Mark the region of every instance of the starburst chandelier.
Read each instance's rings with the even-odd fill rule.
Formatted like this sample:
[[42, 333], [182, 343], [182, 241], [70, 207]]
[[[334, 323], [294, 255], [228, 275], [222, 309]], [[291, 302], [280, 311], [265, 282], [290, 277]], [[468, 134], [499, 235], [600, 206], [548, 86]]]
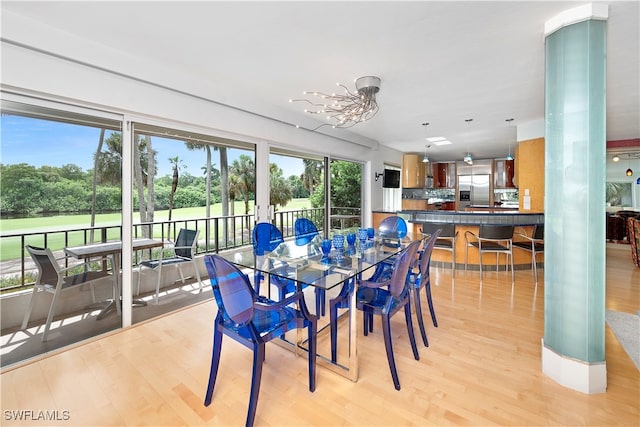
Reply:
[[344, 84], [338, 83], [336, 84], [344, 89], [345, 95], [340, 95], [335, 93], [327, 94], [320, 92], [313, 92], [305, 91], [304, 94], [314, 96], [313, 100], [320, 100], [315, 102], [305, 98], [299, 99], [290, 99], [290, 102], [306, 102], [313, 107], [303, 110], [310, 114], [326, 115], [327, 119], [332, 121], [332, 123], [324, 123], [311, 130], [316, 130], [323, 126], [331, 126], [334, 128], [349, 128], [359, 123], [371, 119], [377, 112], [379, 108], [376, 99], [376, 95], [379, 91], [381, 81], [379, 77], [371, 76], [359, 77], [355, 82], [356, 92], [351, 92]]

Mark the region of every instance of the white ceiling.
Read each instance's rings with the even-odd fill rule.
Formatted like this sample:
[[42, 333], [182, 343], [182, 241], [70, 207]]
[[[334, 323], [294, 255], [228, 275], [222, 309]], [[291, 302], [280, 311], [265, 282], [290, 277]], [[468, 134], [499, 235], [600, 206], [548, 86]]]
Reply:
[[[432, 160], [457, 160], [469, 151], [477, 158], [504, 157], [516, 141], [515, 126], [544, 118], [544, 23], [560, 12], [587, 3], [571, 1], [497, 2], [218, 2], [214, 1], [176, 2], [161, 1], [149, 2], [1, 2], [2, 9], [97, 43], [109, 51], [117, 50], [147, 64], [144, 68], [114, 62], [108, 66], [114, 70], [289, 123], [313, 129], [318, 123], [302, 112], [304, 105], [287, 102], [307, 89], [334, 93], [336, 81], [352, 86], [355, 79], [369, 74], [383, 79], [378, 97], [380, 111], [373, 119], [347, 130], [334, 130], [327, 126], [319, 130], [353, 141], [375, 141], [404, 152], [423, 152], [427, 136], [445, 136], [453, 145], [428, 149]], [[640, 3], [613, 1], [609, 3], [607, 43], [607, 140], [640, 138]], [[72, 46], [59, 46], [61, 55], [72, 51], [77, 59], [92, 63], [92, 55]]]

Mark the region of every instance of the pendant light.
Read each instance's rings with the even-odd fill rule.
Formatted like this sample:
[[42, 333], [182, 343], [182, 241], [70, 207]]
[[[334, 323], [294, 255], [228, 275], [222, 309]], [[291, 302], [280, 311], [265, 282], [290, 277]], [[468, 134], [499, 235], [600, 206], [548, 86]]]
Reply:
[[[512, 161], [514, 160], [514, 156], [512, 156], [510, 149], [510, 140], [508, 144], [509, 149], [508, 150], [508, 154], [505, 160]], [[510, 125], [513, 120], [514, 120], [513, 118], [505, 119], [505, 121]], [[516, 138], [513, 139], [517, 139], [517, 135], [516, 134]]]
[[[473, 165], [473, 160], [472, 156], [470, 152], [467, 152], [462, 160], [466, 163], [470, 165]], [[473, 118], [467, 118], [469, 119], [465, 119], [465, 121], [467, 125], [467, 127], [470, 125], [473, 120]]]
[[[431, 145], [425, 145], [425, 152], [422, 161], [424, 163], [428, 163], [429, 161], [427, 150], [430, 146]], [[424, 126], [425, 130], [425, 140], [426, 138], [426, 128], [429, 124], [429, 122], [425, 122], [421, 125]]]
[[625, 175], [629, 177], [633, 175], [633, 171], [630, 166], [630, 158], [629, 156], [628, 163], [628, 168], [625, 173], [627, 174]]

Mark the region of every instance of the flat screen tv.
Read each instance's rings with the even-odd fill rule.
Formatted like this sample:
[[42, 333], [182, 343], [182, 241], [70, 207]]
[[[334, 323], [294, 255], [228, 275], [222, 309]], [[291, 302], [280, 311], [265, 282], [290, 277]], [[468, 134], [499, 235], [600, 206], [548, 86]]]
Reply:
[[383, 188], [400, 188], [400, 170], [385, 169], [383, 177]]

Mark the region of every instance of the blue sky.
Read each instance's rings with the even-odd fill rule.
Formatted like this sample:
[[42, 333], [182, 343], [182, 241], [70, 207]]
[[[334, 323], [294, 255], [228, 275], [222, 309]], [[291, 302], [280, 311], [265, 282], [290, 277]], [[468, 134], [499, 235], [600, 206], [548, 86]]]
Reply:
[[[76, 164], [86, 171], [93, 168], [93, 158], [99, 137], [99, 129], [85, 126], [81, 126], [52, 121], [40, 120], [17, 116], [3, 115], [0, 124], [0, 161], [5, 165], [25, 163], [38, 167], [45, 165], [58, 167], [67, 164]], [[171, 175], [171, 165], [168, 159], [177, 156], [185, 163], [183, 171], [195, 176], [201, 175], [206, 162], [205, 150], [188, 151], [182, 142], [158, 137], [152, 137], [153, 148], [158, 152], [157, 160], [158, 176]], [[285, 177], [302, 174], [303, 170], [302, 159], [272, 155], [270, 161], [276, 163], [283, 169]], [[238, 158], [243, 151], [232, 148], [229, 152], [229, 163]], [[214, 151], [211, 156], [215, 167], [219, 168], [218, 153]]]

